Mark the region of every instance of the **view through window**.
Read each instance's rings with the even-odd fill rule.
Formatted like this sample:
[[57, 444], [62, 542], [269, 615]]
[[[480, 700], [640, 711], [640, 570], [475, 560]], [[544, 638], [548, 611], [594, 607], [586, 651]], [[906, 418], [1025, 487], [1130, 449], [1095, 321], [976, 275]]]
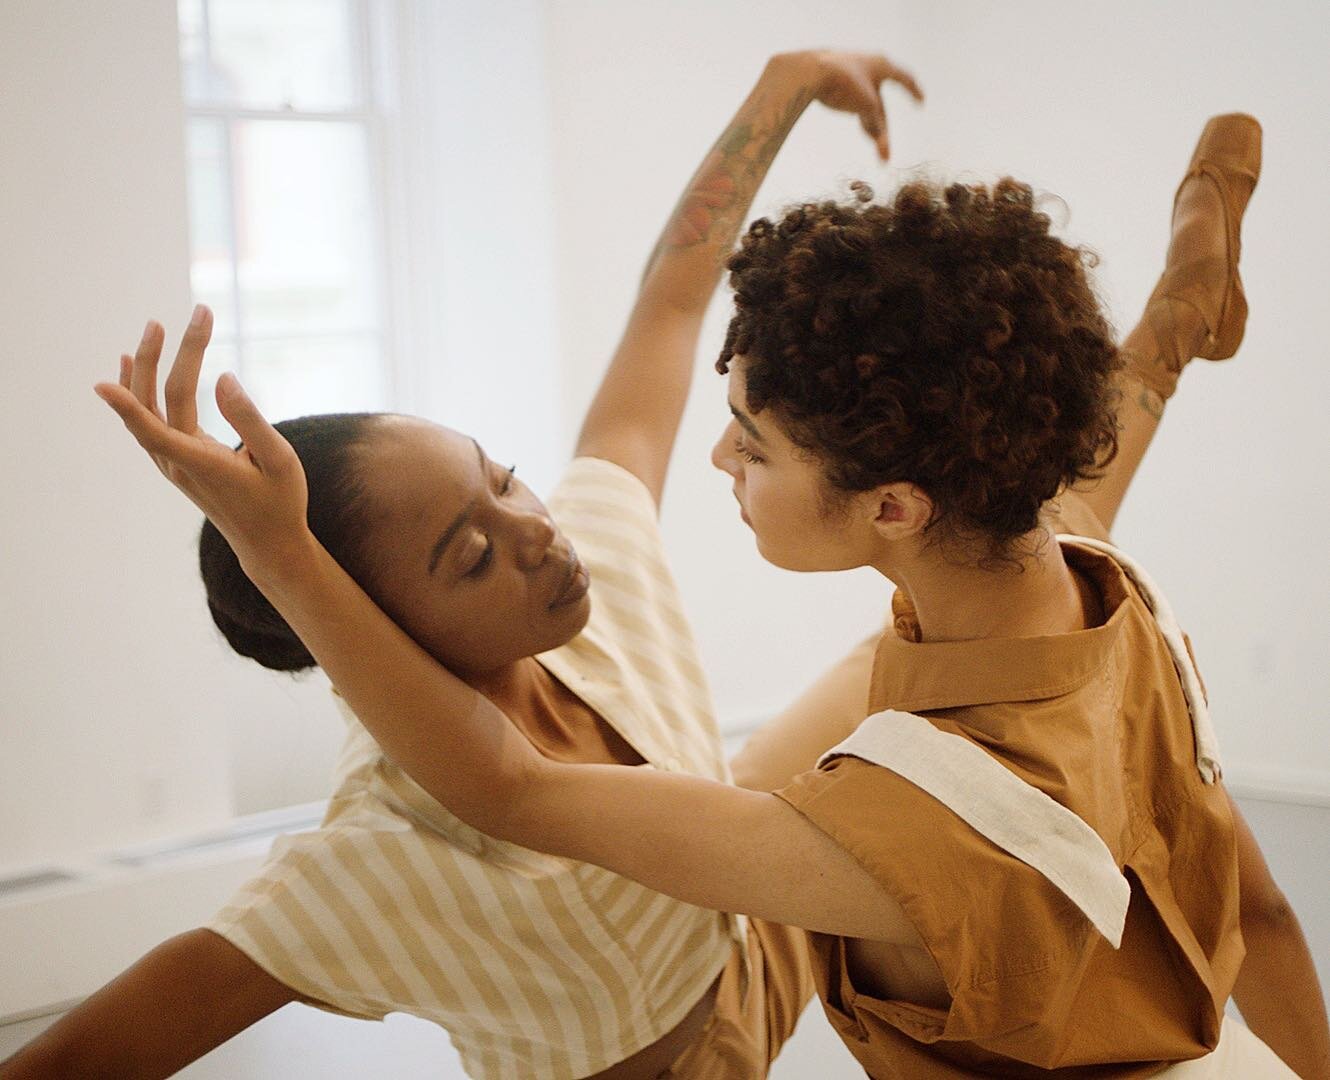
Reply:
[[[381, 118], [374, 107], [370, 19], [362, 0], [178, 0], [180, 39], [187, 126], [192, 288], [195, 300], [212, 306], [216, 325], [203, 378], [209, 386], [222, 371], [233, 370], [272, 419], [315, 412], [383, 409], [391, 403], [391, 375], [387, 361], [383, 186], [376, 167]], [[221, 438], [233, 437], [211, 403], [200, 413], [205, 427]]]

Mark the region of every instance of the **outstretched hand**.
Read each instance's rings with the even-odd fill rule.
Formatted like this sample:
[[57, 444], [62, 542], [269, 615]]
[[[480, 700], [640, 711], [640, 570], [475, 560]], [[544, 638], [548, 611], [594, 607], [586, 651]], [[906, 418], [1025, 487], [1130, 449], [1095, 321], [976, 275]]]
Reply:
[[228, 539], [245, 568], [266, 557], [277, 557], [288, 544], [306, 538], [307, 487], [303, 467], [291, 446], [263, 417], [233, 374], [223, 374], [216, 385], [216, 401], [221, 412], [243, 441], [235, 450], [210, 437], [198, 424], [196, 401], [200, 371], [212, 328], [212, 312], [200, 304], [183, 336], [164, 388], [165, 416], [157, 405], [157, 374], [164, 338], [163, 327], [150, 321], [134, 356], [121, 355], [119, 383], [98, 383], [94, 391], [117, 413], [127, 428], [152, 459], [164, 476], [191, 499]]
[[814, 51], [802, 55], [814, 66], [814, 98], [834, 110], [857, 114], [864, 130], [874, 142], [881, 160], [887, 160], [890, 152], [886, 114], [882, 98], [881, 88], [883, 83], [892, 82], [902, 86], [918, 103], [924, 100], [923, 92], [912, 75], [880, 54], [825, 51]]

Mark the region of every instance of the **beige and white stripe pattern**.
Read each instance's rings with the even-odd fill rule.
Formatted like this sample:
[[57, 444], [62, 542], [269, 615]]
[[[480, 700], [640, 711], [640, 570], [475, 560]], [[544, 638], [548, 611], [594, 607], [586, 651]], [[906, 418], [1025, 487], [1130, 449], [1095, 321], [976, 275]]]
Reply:
[[[398, 1010], [433, 1020], [448, 1029], [469, 1073], [479, 1078], [582, 1077], [619, 1061], [668, 1032], [703, 994], [745, 935], [740, 919], [686, 906], [595, 866], [538, 853], [484, 836], [453, 817], [383, 757], [374, 741], [343, 705], [350, 732], [337, 771], [338, 786], [321, 829], [279, 840], [260, 874], [237, 893], [210, 926], [320, 1007], [373, 1019]], [[573, 462], [548, 507], [591, 573], [592, 621], [575, 641], [538, 659], [604, 717], [654, 767], [725, 779], [727, 775], [708, 691], [663, 553], [654, 505], [640, 481], [611, 463], [583, 458]]]

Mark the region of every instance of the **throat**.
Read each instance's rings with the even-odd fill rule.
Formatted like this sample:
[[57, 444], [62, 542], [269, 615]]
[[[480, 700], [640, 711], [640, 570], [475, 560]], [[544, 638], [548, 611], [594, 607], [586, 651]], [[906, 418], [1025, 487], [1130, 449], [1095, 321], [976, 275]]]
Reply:
[[532, 657], [515, 663], [502, 679], [490, 679], [475, 688], [492, 701], [545, 757], [560, 762], [638, 765], [645, 760], [610, 724]]

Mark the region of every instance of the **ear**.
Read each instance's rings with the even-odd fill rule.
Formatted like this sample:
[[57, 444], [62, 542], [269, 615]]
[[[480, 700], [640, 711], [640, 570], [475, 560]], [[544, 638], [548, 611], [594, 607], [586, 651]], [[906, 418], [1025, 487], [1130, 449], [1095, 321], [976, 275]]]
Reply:
[[928, 495], [916, 485], [905, 482], [894, 482], [876, 488], [870, 493], [871, 499], [868, 509], [873, 516], [872, 523], [874, 528], [883, 539], [897, 541], [921, 534], [933, 518], [934, 505]]

